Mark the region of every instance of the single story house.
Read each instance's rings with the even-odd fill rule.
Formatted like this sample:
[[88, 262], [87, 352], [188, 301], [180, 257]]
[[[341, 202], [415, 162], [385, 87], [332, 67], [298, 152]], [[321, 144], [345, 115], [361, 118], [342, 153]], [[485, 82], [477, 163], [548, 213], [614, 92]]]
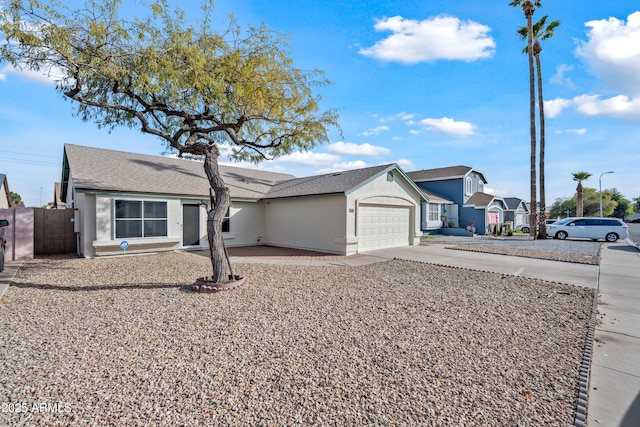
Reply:
[[[453, 227], [466, 228], [473, 227], [478, 234], [488, 234], [496, 224], [503, 223], [505, 219], [504, 214], [506, 207], [505, 201], [500, 197], [484, 193], [484, 186], [488, 182], [484, 174], [480, 171], [470, 167], [462, 166], [447, 167], [408, 172], [407, 176], [416, 183], [416, 185], [430, 194], [436, 195], [449, 202], [442, 205], [446, 223], [451, 223]], [[431, 231], [423, 227], [426, 232]]]
[[[286, 174], [221, 165], [221, 173], [231, 193], [231, 205], [223, 229], [225, 241], [228, 247], [262, 244], [311, 250], [346, 255], [382, 248], [418, 244], [421, 236], [420, 207], [428, 198], [395, 163], [355, 170], [301, 178]], [[206, 228], [206, 205], [209, 199], [209, 185], [201, 162], [188, 160], [139, 154], [66, 144], [64, 148], [61, 196], [67, 207], [76, 209], [74, 225], [78, 238], [78, 251], [82, 256], [93, 257], [123, 253], [121, 243], [127, 241], [127, 253], [182, 249], [200, 249], [208, 247]]]

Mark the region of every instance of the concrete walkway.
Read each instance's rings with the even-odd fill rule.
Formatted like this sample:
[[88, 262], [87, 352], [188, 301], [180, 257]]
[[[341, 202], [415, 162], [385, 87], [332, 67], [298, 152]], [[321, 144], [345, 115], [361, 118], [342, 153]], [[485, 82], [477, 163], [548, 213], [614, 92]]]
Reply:
[[5, 261], [5, 266], [4, 271], [0, 273], [0, 301], [9, 287], [10, 284], [18, 270], [22, 264], [22, 261]]
[[599, 282], [598, 320], [596, 324], [594, 348], [591, 367], [587, 422], [588, 426], [635, 427], [640, 426], [640, 252], [630, 240], [626, 244], [605, 244], [602, 249]]

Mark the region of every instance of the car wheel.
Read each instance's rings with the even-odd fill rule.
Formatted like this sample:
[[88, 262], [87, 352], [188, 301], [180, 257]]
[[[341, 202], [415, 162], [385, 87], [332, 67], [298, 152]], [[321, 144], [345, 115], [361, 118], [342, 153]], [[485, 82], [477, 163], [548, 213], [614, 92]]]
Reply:
[[524, 227], [520, 230], [524, 233], [525, 233], [525, 234], [530, 232], [530, 229], [528, 227]]
[[608, 233], [606, 236], [606, 241], [609, 242], [616, 242], [618, 239], [618, 235], [614, 233]]
[[555, 236], [557, 239], [564, 240], [568, 237], [568, 234], [564, 231], [559, 231]]

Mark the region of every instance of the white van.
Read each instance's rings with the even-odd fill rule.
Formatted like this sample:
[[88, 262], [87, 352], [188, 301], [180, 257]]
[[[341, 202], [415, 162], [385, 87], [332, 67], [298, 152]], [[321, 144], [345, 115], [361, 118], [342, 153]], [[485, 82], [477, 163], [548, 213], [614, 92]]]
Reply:
[[558, 221], [548, 226], [548, 234], [557, 239], [563, 240], [567, 238], [582, 238], [594, 240], [603, 239], [609, 242], [615, 242], [619, 239], [625, 239], [629, 237], [628, 226], [622, 220], [615, 218], [583, 217], [570, 217]]

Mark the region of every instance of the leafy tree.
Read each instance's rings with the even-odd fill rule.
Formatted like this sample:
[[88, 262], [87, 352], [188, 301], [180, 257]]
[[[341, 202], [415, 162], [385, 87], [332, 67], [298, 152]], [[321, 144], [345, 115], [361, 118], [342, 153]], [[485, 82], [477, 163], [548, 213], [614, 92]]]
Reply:
[[535, 98], [536, 100], [535, 86], [533, 48], [533, 27], [532, 20], [536, 7], [541, 7], [541, 0], [513, 0], [509, 5], [513, 7], [521, 7], [527, 22], [527, 49], [529, 66], [530, 84], [530, 144], [531, 148], [530, 161], [530, 206], [534, 207], [531, 211], [529, 216], [530, 232], [530, 236], [535, 238], [537, 234], [537, 223], [536, 219], [537, 215], [537, 208], [536, 167], [536, 151], [537, 145], [536, 134], [535, 111]]
[[586, 172], [582, 171], [580, 172], [572, 173], [573, 177], [573, 180], [579, 182], [576, 189], [577, 199], [576, 216], [583, 216], [583, 189], [582, 182], [588, 179], [593, 174]]
[[24, 205], [20, 195], [17, 193], [10, 191], [10, 201], [12, 206], [15, 207], [23, 207]]
[[60, 74], [55, 86], [62, 95], [76, 102], [77, 113], [82, 119], [110, 129], [120, 126], [138, 127], [145, 133], [157, 136], [180, 154], [205, 156], [204, 169], [212, 189], [207, 228], [214, 283], [228, 282], [233, 276], [223, 239], [222, 225], [230, 200], [230, 191], [222, 179], [218, 164], [221, 144], [230, 144], [233, 159], [258, 162], [300, 150], [307, 150], [328, 140], [327, 127], [337, 126], [337, 113], [333, 110], [321, 112], [318, 98], [311, 89], [329, 84], [320, 71], [304, 71], [293, 66], [287, 39], [268, 30], [264, 25], [243, 31], [233, 18], [223, 33], [213, 31], [213, 0], [205, 0], [197, 24], [187, 24], [182, 10], [170, 11], [166, 0], [151, 2], [149, 16], [126, 21], [118, 15], [120, 0], [86, 0], [83, 6], [73, 9], [60, 1], [14, 0], [0, 13], [0, 28], [7, 41], [0, 49], [0, 58], [16, 67]]
[[558, 218], [562, 218], [570, 216], [575, 216], [576, 208], [576, 196], [569, 198], [559, 198], [555, 200], [550, 209], [549, 218], [554, 219]]
[[[540, 217], [538, 238], [542, 239], [546, 239], [546, 207], [545, 184], [545, 123], [544, 108], [543, 87], [542, 72], [540, 56], [542, 49], [540, 42], [553, 37], [555, 28], [560, 25], [560, 21], [554, 21], [548, 24], [546, 22], [549, 17], [545, 15], [537, 22], [533, 26], [532, 32], [534, 41], [533, 48], [533, 55], [535, 59], [537, 77], [540, 132], [539, 157], [539, 195], [541, 212]], [[523, 40], [528, 38], [528, 27], [521, 27], [517, 32]], [[528, 47], [526, 47], [523, 52], [528, 53]]]
[[[632, 203], [627, 199], [615, 188], [607, 190], [611, 195], [611, 199], [618, 204], [610, 215], [611, 216], [622, 219], [629, 215], [633, 215], [633, 210]], [[604, 214], [604, 196], [605, 192], [603, 192], [603, 216]]]
[[[577, 208], [577, 194], [569, 198], [564, 198], [556, 199], [552, 206], [549, 214], [550, 218], [563, 218], [569, 216], [599, 216], [599, 212], [600, 196], [598, 190], [594, 188], [584, 187], [582, 191], [583, 197], [583, 215], [576, 214]], [[618, 206], [618, 202], [614, 198], [615, 190], [604, 190], [602, 195], [603, 207], [603, 216], [612, 216]], [[565, 211], [570, 211], [569, 215]]]
[[633, 198], [633, 211], [637, 213], [640, 213], [640, 197], [636, 197], [638, 198]]

